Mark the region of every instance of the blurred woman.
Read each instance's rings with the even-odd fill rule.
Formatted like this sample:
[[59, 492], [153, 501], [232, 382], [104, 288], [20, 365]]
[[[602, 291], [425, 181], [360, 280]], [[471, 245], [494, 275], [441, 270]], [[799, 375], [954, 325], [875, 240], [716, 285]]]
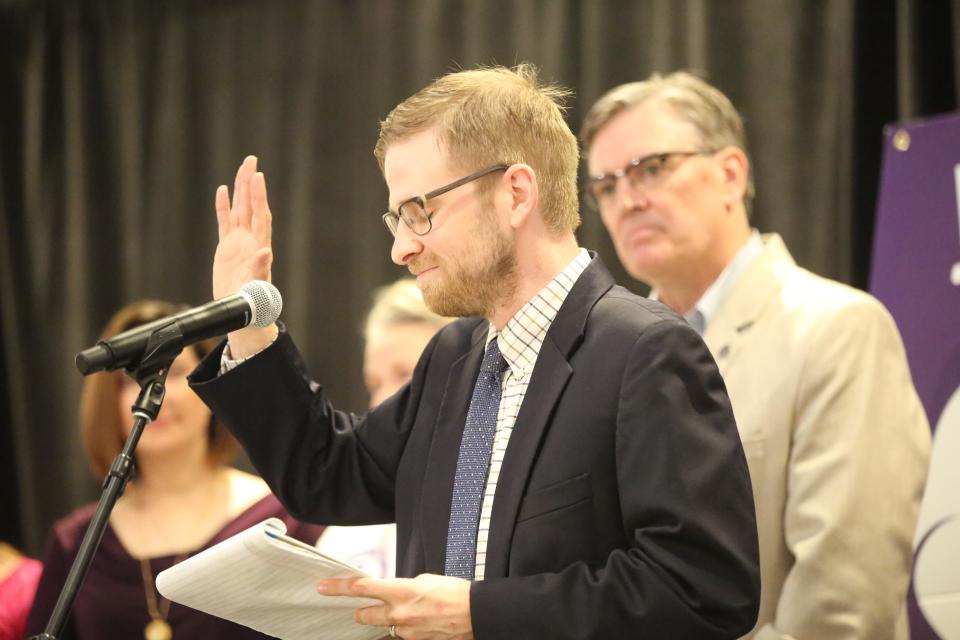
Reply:
[[[324, 527], [299, 523], [286, 513], [261, 479], [228, 466], [239, 446], [188, 387], [186, 377], [213, 345], [205, 343], [186, 348], [171, 365], [166, 382], [166, 394], [158, 419], [145, 428], [136, 450], [136, 473], [116, 505], [98, 551], [81, 588], [62, 638], [93, 638], [165, 640], [172, 638], [266, 638], [258, 632], [168, 601], [158, 594], [153, 583], [158, 572], [267, 518], [276, 516], [285, 522], [289, 534], [313, 545]], [[103, 479], [133, 426], [130, 408], [139, 394], [138, 384], [121, 372], [104, 372], [86, 378], [81, 401], [80, 424], [83, 443], [94, 477]], [[27, 627], [28, 635], [43, 632], [96, 505], [90, 503], [54, 524], [47, 543], [43, 572]], [[131, 304], [115, 314], [104, 329], [103, 337], [182, 311], [182, 307], [159, 301], [144, 301]]]
[[407, 278], [377, 289], [374, 293], [374, 303], [367, 317], [364, 329], [365, 347], [363, 366], [365, 384], [368, 390], [370, 407], [376, 406], [396, 392], [411, 379], [413, 371], [425, 347], [437, 331], [453, 320], [434, 313], [427, 308], [415, 280]]
[[[453, 319], [437, 315], [428, 309], [414, 280], [402, 279], [390, 285], [379, 288], [374, 294], [374, 303], [367, 317], [364, 329], [365, 347], [363, 366], [365, 384], [369, 394], [369, 403], [371, 408], [389, 398], [408, 382], [424, 348], [437, 331]], [[375, 577], [393, 577], [395, 573], [395, 524], [345, 527], [333, 526], [326, 529], [317, 546], [322, 551], [349, 563]]]

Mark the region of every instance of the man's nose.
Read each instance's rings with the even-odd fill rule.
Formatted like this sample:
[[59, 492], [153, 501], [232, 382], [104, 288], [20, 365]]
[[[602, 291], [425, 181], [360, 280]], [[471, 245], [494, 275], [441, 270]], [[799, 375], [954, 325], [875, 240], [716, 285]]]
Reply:
[[423, 251], [423, 244], [419, 236], [414, 233], [401, 219], [398, 224], [391, 250], [391, 258], [394, 263], [401, 266], [408, 264]]
[[644, 208], [648, 203], [646, 192], [642, 189], [634, 186], [628, 176], [620, 176], [617, 181], [615, 194], [616, 208], [622, 212], [628, 212], [636, 208]]

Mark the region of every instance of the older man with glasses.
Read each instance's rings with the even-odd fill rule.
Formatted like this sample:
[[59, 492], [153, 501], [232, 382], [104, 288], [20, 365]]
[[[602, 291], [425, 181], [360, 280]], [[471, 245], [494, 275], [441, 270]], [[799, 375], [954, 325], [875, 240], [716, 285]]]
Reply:
[[[746, 463], [721, 377], [701, 338], [673, 311], [618, 288], [598, 258], [576, 244], [578, 143], [562, 118], [562, 90], [542, 85], [531, 67], [462, 71], [442, 77], [395, 108], [383, 123], [375, 152], [389, 189], [388, 230], [393, 234], [392, 259], [415, 274], [425, 302], [435, 313], [463, 318], [441, 329], [426, 348], [409, 384], [362, 417], [336, 411], [308, 375], [287, 331], [248, 329], [229, 335], [229, 347], [202, 364], [192, 379], [198, 392], [236, 433], [273, 489], [297, 517], [333, 525], [397, 521], [397, 580], [323, 581], [321, 594], [375, 597], [383, 603], [356, 611], [356, 620], [403, 638], [624, 638], [735, 638], [754, 626], [759, 591], [755, 516]], [[232, 204], [224, 186], [216, 198], [221, 237], [214, 266], [214, 295], [227, 295], [251, 277], [269, 278], [271, 217], [263, 178], [250, 157], [238, 171]]]
[[581, 136], [590, 168], [585, 192], [609, 232], [620, 259], [629, 274], [653, 287], [653, 296], [683, 315], [702, 336], [716, 358], [728, 389], [750, 468], [759, 529], [762, 593], [759, 621], [751, 637], [830, 640], [903, 638], [907, 631], [902, 612], [909, 575], [912, 539], [927, 467], [930, 430], [910, 376], [900, 337], [888, 313], [869, 295], [798, 268], [778, 234], [762, 235], [751, 229], [748, 216], [753, 186], [741, 118], [723, 93], [691, 74], [678, 72], [616, 87], [600, 98], [587, 114]]

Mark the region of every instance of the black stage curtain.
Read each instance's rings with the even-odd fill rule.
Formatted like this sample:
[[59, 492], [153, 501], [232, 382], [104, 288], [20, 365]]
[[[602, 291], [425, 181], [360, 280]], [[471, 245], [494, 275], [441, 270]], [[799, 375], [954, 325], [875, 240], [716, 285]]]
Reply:
[[[82, 380], [73, 365], [74, 353], [89, 345], [113, 310], [131, 300], [152, 296], [199, 305], [210, 298], [209, 271], [216, 240], [213, 194], [217, 184], [228, 183], [245, 154], [256, 153], [267, 176], [275, 222], [275, 280], [285, 297], [284, 318], [333, 400], [345, 408], [363, 408], [360, 328], [372, 288], [404, 274], [388, 260], [389, 239], [380, 219], [387, 195], [372, 155], [379, 121], [394, 105], [441, 73], [480, 64], [534, 61], [546, 77], [576, 90], [568, 118], [575, 132], [592, 100], [615, 84], [678, 68], [698, 68], [733, 98], [746, 119], [758, 187], [754, 216], [758, 228], [783, 234], [800, 263], [828, 276], [865, 287], [870, 251], [882, 124], [957, 107], [960, 1], [652, 0], [331, 0], [295, 1], [0, 0], [0, 318], [2, 333], [0, 459], [4, 537], [37, 554], [52, 520], [97, 495], [77, 439], [76, 410]], [[586, 215], [579, 238], [616, 268], [616, 258], [597, 216]], [[642, 291], [619, 270], [620, 282]]]

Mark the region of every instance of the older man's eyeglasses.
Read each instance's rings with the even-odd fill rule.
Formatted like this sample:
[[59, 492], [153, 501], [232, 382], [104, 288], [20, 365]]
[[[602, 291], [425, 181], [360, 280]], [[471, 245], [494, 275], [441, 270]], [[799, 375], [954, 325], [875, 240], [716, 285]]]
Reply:
[[713, 155], [713, 150], [700, 150], [698, 151], [677, 151], [663, 152], [634, 158], [621, 170], [589, 176], [584, 189], [586, 198], [589, 204], [598, 209], [606, 208], [612, 205], [615, 197], [618, 179], [625, 176], [631, 188], [642, 191], [658, 188], [676, 167], [678, 163], [671, 162], [675, 159], [683, 159], [695, 156]]
[[432, 220], [433, 212], [427, 213], [427, 207], [430, 200], [468, 183], [495, 172], [508, 169], [510, 165], [506, 164], [500, 164], [480, 170], [421, 196], [410, 198], [399, 205], [396, 212], [388, 211], [383, 214], [382, 218], [392, 236], [396, 236], [400, 220], [414, 233], [421, 236], [426, 235], [432, 228]]

